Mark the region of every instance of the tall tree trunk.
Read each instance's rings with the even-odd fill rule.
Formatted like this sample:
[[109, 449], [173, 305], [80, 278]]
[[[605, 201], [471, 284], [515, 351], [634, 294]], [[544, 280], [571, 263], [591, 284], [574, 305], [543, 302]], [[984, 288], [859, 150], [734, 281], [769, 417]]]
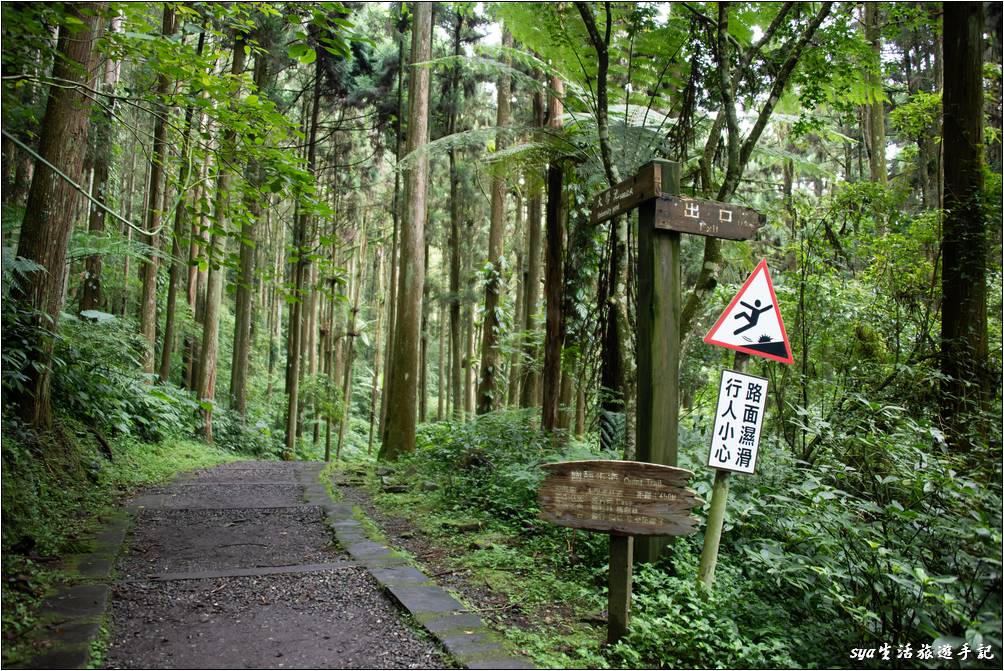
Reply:
[[[463, 392], [463, 367], [461, 337], [461, 311], [460, 288], [461, 262], [461, 228], [460, 177], [457, 163], [458, 153], [456, 147], [449, 150], [450, 190], [449, 279], [450, 384], [454, 419], [461, 419], [464, 413]], [[461, 92], [460, 85], [460, 64], [454, 66], [450, 76], [449, 113], [447, 124], [447, 134], [452, 136], [457, 130]], [[456, 58], [462, 54], [461, 38], [464, 22], [464, 15], [458, 11], [454, 16], [453, 53]]]
[[[243, 421], [246, 414], [248, 369], [251, 349], [252, 294], [255, 272], [255, 258], [257, 247], [257, 230], [264, 211], [258, 191], [266, 179], [260, 162], [254, 159], [248, 162], [247, 171], [251, 194], [248, 199], [249, 216], [242, 220], [239, 249], [239, 267], [236, 285], [234, 340], [231, 365], [230, 398], [231, 407]], [[269, 51], [271, 43], [268, 31], [259, 31], [259, 47], [265, 51], [256, 54], [254, 70], [254, 85], [256, 94], [263, 95], [269, 75], [268, 69]]]
[[[389, 387], [388, 380], [394, 363], [393, 350], [393, 341], [396, 331], [398, 281], [399, 235], [401, 224], [400, 191], [401, 180], [400, 171], [395, 170], [394, 194], [392, 204], [392, 219], [393, 223], [391, 252], [389, 266], [390, 271], [388, 308], [387, 351], [380, 419], [380, 432], [381, 440], [385, 438], [388, 410], [388, 395]], [[405, 42], [404, 34], [407, 29], [408, 22], [404, 14], [404, 3], [399, 7], [398, 28], [399, 33], [398, 52], [397, 112], [395, 120], [395, 160], [400, 161], [402, 154], [401, 150], [403, 137], [404, 99]]]
[[[225, 261], [227, 236], [225, 232], [228, 219], [232, 181], [230, 170], [234, 157], [236, 140], [236, 131], [224, 129], [220, 144], [220, 159], [217, 165], [217, 189], [215, 203], [215, 220], [211, 237], [209, 267], [207, 282], [202, 344], [200, 358], [197, 396], [203, 404], [204, 424], [203, 431], [206, 442], [213, 442], [212, 423], [212, 404], [214, 400], [218, 353], [220, 309], [226, 272]], [[235, 78], [243, 72], [245, 57], [245, 37], [235, 33], [231, 70], [231, 74]]]
[[987, 264], [990, 251], [989, 233], [983, 205], [983, 4], [976, 1], [944, 4], [944, 66], [946, 74], [944, 89], [943, 147], [945, 176], [942, 275], [941, 369], [945, 376], [941, 386], [941, 414], [950, 443], [957, 448], [967, 448], [986, 425], [978, 413], [993, 393], [991, 373], [988, 368], [987, 298]]
[[[559, 163], [551, 163], [547, 171], [547, 197], [545, 219], [546, 235], [544, 292], [546, 308], [545, 323], [544, 356], [542, 379], [542, 430], [552, 432], [558, 427], [559, 398], [561, 377], [561, 354], [564, 338], [564, 316], [562, 310], [563, 288], [564, 233], [563, 166]], [[555, 93], [548, 98], [548, 127], [556, 130], [561, 128], [563, 84], [559, 78], [551, 76], [550, 87]]]
[[376, 284], [375, 295], [378, 301], [376, 309], [376, 318], [373, 333], [374, 352], [373, 373], [370, 406], [369, 423], [370, 421], [368, 441], [367, 455], [372, 454], [373, 443], [377, 419], [379, 388], [382, 364], [382, 322], [384, 311], [384, 294], [383, 290], [384, 268], [384, 254], [382, 245], [377, 249], [376, 259], [374, 263], [374, 272]]
[[[539, 306], [541, 271], [541, 227], [542, 189], [536, 182], [536, 175], [532, 182], [527, 215], [528, 240], [527, 257], [527, 276], [524, 286], [524, 331], [529, 335], [537, 329], [536, 316]], [[537, 361], [538, 349], [534, 343], [536, 339], [532, 336], [524, 343], [523, 356], [526, 363], [522, 369], [522, 377], [519, 403], [521, 408], [529, 408], [535, 403], [538, 395], [539, 378], [535, 364], [528, 363]], [[543, 94], [536, 92], [533, 99], [535, 125], [541, 128], [544, 124], [544, 115]]]
[[419, 379], [419, 411], [418, 422], [423, 423], [427, 422], [428, 410], [428, 302], [428, 292], [429, 288], [428, 275], [429, 249], [428, 238], [425, 239], [424, 258], [425, 267], [424, 272], [425, 280], [423, 284], [422, 301], [422, 310], [420, 332]]
[[[886, 143], [884, 113], [884, 95], [880, 93], [878, 99], [867, 106], [867, 119], [870, 177], [871, 181], [885, 184], [887, 180], [886, 157]], [[879, 16], [880, 8], [877, 2], [864, 3], [864, 24], [865, 36], [871, 47], [873, 58], [873, 64], [876, 70], [867, 70], [867, 78], [872, 86], [881, 87], [883, 81], [881, 71], [881, 57], [882, 43]]]
[[[600, 407], [608, 413], [625, 413], [625, 437], [633, 436], [628, 405], [633, 395], [627, 372], [631, 364], [626, 345], [629, 340], [627, 329], [627, 238], [624, 217], [618, 216], [611, 221], [608, 237], [608, 264], [605, 277], [600, 281], [598, 301], [601, 312], [601, 338]], [[592, 12], [591, 3], [575, 2], [597, 55], [596, 103], [597, 129], [601, 156], [608, 187], [614, 187], [621, 179], [613, 159], [609, 136], [608, 107], [609, 48], [613, 21], [610, 2], [604, 2], [605, 18], [604, 31], [601, 35]], [[611, 432], [602, 432], [602, 438], [615, 434]], [[608, 450], [615, 445], [602, 445]], [[630, 450], [629, 445], [625, 445], [626, 451]]]
[[[18, 337], [26, 341], [31, 361], [22, 372], [26, 377], [20, 390], [11, 391], [9, 395], [22, 419], [39, 429], [48, 430], [52, 424], [51, 391], [51, 362], [53, 341], [46, 334], [56, 330], [65, 292], [64, 277], [69, 236], [72, 230], [77, 194], [73, 187], [40, 161], [34, 171], [18, 242], [17, 255], [41, 265], [44, 269], [30, 274], [11, 288], [11, 299], [25, 304], [45, 317], [33, 317], [29, 323], [4, 329], [5, 345], [8, 337]], [[73, 180], [79, 180], [87, 145], [90, 100], [80, 88], [51, 86], [38, 145], [39, 155]], [[100, 15], [107, 3], [67, 4], [68, 15], [79, 22], [74, 28], [61, 26], [52, 76], [54, 80], [86, 84], [95, 60], [93, 47], [100, 34]]]
[[[164, 164], [167, 152], [167, 123], [171, 108], [164, 103], [170, 87], [170, 80], [166, 74], [160, 74], [157, 80], [156, 96], [159, 112], [155, 115], [153, 142], [150, 165], [150, 179], [146, 223], [147, 234], [144, 240], [152, 249], [150, 258], [142, 262], [142, 292], [140, 314], [141, 332], [148, 345], [142, 355], [143, 370], [147, 373], [154, 373], [156, 345], [157, 307], [157, 284], [159, 261], [155, 253], [159, 248], [162, 237], [160, 230], [162, 217], [161, 200], [161, 189], [164, 173]], [[163, 11], [162, 36], [166, 38], [175, 32], [175, 14], [172, 5], [165, 3]]]
[[356, 255], [356, 277], [352, 291], [352, 305], [347, 324], [345, 352], [344, 375], [342, 390], [342, 410], [336, 452], [336, 460], [340, 458], [351, 414], [352, 376], [355, 351], [356, 324], [360, 301], [360, 291], [365, 279], [365, 275], [367, 244], [367, 228], [364, 216], [360, 234], [360, 240]]
[[[407, 188], [409, 215], [401, 230], [401, 250], [396, 317], [388, 395], [388, 407], [394, 407], [394, 412], [388, 414], [386, 434], [379, 455], [381, 459], [393, 460], [414, 450], [416, 422], [415, 393], [421, 312], [422, 288], [424, 284], [424, 241], [427, 212], [428, 158], [424, 153], [407, 173]], [[426, 68], [413, 67], [409, 77], [408, 153], [415, 151], [428, 142], [430, 71]], [[432, 3], [418, 2], [414, 4], [411, 63], [421, 63], [431, 57]]]
[[520, 363], [519, 359], [522, 341], [526, 336], [520, 328], [525, 319], [524, 315], [525, 285], [528, 274], [524, 252], [528, 245], [528, 237], [523, 225], [523, 197], [518, 191], [515, 195], [515, 228], [512, 239], [521, 241], [516, 244], [515, 261], [516, 276], [515, 297], [515, 305], [513, 323], [516, 331], [520, 333], [520, 340], [517, 346], [511, 347], [507, 376], [508, 380], [507, 397], [507, 405], [511, 407], [516, 406], [519, 396], [520, 378]]
[[[93, 199], [102, 205], [107, 205], [109, 167], [113, 148], [112, 135], [112, 118], [116, 110], [116, 99], [109, 94], [104, 103], [108, 107], [95, 116], [91, 131], [98, 139], [90, 143], [95, 149], [91, 195]], [[81, 294], [80, 311], [101, 309], [102, 305], [101, 285], [102, 265], [102, 255], [95, 254], [85, 259], [85, 275]], [[104, 232], [106, 211], [102, 208], [92, 203], [89, 216], [88, 229], [93, 236]], [[116, 85], [119, 69], [110, 61], [105, 68], [101, 88], [104, 93], [111, 94]], [[110, 29], [115, 31], [118, 21], [113, 21]]]
[[[503, 241], [505, 225], [506, 181], [500, 173], [492, 177], [491, 194], [491, 208], [488, 250], [488, 264], [491, 269], [486, 282], [485, 295], [485, 309], [482, 326], [480, 366], [480, 378], [478, 387], [477, 414], [483, 414], [491, 411], [497, 402], [496, 382], [498, 361], [498, 346], [500, 323], [497, 313], [501, 288], [501, 271], [503, 263]], [[497, 84], [497, 114], [496, 125], [500, 128], [509, 125], [511, 85], [509, 73], [505, 72], [499, 76]], [[501, 130], [496, 136], [495, 151], [501, 151], [508, 145], [508, 139]], [[512, 47], [512, 36], [507, 32], [503, 32], [503, 46]], [[503, 55], [503, 63], [508, 65], [508, 58]]]
[[[306, 209], [298, 204], [294, 227], [294, 246], [296, 257], [292, 270], [294, 293], [287, 330], [287, 361], [286, 392], [288, 397], [284, 460], [292, 460], [295, 454], [296, 439], [298, 434], [300, 365], [302, 349], [302, 329], [304, 296], [303, 285], [308, 273], [306, 244], [309, 214]], [[315, 77], [308, 136], [306, 168], [309, 173], [315, 174], [316, 162], [316, 144], [322, 74], [320, 61], [315, 61]]]
[[440, 303], [440, 307], [437, 322], [437, 327], [439, 335], [438, 341], [437, 364], [437, 406], [436, 421], [442, 421], [445, 417], [446, 410], [445, 406], [447, 398], [447, 387], [445, 378], [446, 368], [446, 313], [445, 304]]
[[[182, 252], [182, 244], [185, 240], [188, 226], [188, 207], [187, 194], [181, 193], [175, 208], [172, 242], [172, 250], [167, 299], [165, 310], [165, 323], [159, 372], [159, 382], [164, 383], [169, 380], [171, 359], [174, 348], [176, 318], [175, 309], [183, 269]], [[194, 157], [190, 157], [191, 135], [194, 119], [194, 107], [190, 104], [186, 107], [178, 179], [179, 188], [186, 189], [191, 176]], [[198, 43], [197, 52], [201, 56], [205, 43], [205, 33], [201, 32]]]

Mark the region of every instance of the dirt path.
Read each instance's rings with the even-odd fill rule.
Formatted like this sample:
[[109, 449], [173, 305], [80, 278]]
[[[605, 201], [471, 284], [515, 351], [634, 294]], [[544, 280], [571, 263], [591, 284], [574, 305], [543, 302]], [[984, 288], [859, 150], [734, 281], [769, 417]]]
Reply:
[[104, 662], [112, 668], [442, 668], [446, 662], [438, 646], [403, 621], [400, 609], [383, 595], [368, 572], [332, 545], [321, 508], [304, 503], [304, 485], [315, 481], [321, 465], [310, 463], [243, 462], [197, 472], [169, 486], [153, 489], [133, 501], [137, 512], [117, 573], [109, 610], [113, 637]]

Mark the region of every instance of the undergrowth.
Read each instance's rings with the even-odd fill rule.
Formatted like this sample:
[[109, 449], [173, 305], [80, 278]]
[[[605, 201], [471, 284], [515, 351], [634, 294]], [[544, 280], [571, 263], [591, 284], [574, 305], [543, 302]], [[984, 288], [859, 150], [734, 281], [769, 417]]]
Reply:
[[[512, 644], [543, 667], [781, 668], [845, 666], [854, 648], [924, 644], [1000, 648], [1000, 537], [999, 488], [981, 488], [962, 475], [953, 455], [924, 450], [932, 435], [926, 424], [904, 413], [887, 413], [881, 426], [862, 426], [842, 443], [848, 451], [873, 438], [883, 445], [881, 472], [863, 474], [844, 459], [822, 459], [811, 466], [793, 461], [771, 444], [758, 476], [738, 479], [733, 490], [713, 591], [702, 590], [696, 580], [702, 534], [675, 538], [659, 563], [635, 568], [630, 634], [614, 646], [603, 646], [602, 612], [606, 603], [608, 537], [554, 526], [540, 520], [537, 496], [545, 462], [613, 457], [587, 441], [557, 444], [539, 431], [533, 413], [500, 410], [468, 422], [441, 422], [420, 427], [416, 451], [393, 465], [382, 465], [364, 479], [379, 508], [407, 519], [434, 542], [451, 550], [451, 566], [508, 598], [510, 606], [528, 624], [508, 627], [507, 637]], [[680, 434], [680, 463], [699, 464], [707, 448], [706, 426], [688, 420]], [[696, 465], [691, 486], [709, 500], [710, 477]]]

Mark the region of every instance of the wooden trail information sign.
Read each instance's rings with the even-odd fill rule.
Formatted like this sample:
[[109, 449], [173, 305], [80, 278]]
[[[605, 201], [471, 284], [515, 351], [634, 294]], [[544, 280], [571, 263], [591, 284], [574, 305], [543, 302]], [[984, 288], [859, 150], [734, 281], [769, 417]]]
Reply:
[[541, 467], [548, 473], [538, 493], [542, 519], [561, 526], [610, 533], [611, 543], [608, 598], [608, 643], [616, 642], [626, 633], [630, 607], [632, 568], [632, 537], [638, 535], [686, 535], [694, 532], [699, 521], [692, 513], [693, 509], [704, 502], [686, 485], [693, 473], [689, 470], [656, 464], [630, 461], [588, 460], [546, 464]]
[[542, 519], [558, 525], [600, 532], [633, 535], [684, 535], [693, 533], [699, 520], [690, 513], [703, 502], [686, 485], [692, 474], [689, 470], [655, 464], [627, 461], [592, 460], [565, 462], [542, 465], [548, 474], [539, 492], [539, 499]]

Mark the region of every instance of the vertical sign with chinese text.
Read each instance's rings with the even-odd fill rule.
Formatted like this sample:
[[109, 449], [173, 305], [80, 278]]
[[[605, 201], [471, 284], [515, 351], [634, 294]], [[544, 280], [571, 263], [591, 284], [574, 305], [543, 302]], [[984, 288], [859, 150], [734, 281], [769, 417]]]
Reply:
[[750, 474], [754, 474], [761, 433], [762, 422], [767, 398], [767, 379], [725, 369], [722, 374], [708, 463], [708, 467]]

